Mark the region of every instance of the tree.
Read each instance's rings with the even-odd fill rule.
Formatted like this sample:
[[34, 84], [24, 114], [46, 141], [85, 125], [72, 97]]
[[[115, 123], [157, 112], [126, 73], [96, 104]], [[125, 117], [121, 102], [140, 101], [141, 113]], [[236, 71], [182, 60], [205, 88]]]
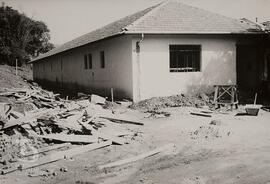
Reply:
[[50, 38], [49, 30], [44, 22], [34, 20], [19, 12], [18, 11], [6, 6], [2, 6], [0, 9], [0, 62], [5, 64], [14, 65], [16, 58], [20, 64], [24, 64], [34, 57], [35, 57], [40, 53], [44, 53], [54, 48], [53, 44], [49, 42]]

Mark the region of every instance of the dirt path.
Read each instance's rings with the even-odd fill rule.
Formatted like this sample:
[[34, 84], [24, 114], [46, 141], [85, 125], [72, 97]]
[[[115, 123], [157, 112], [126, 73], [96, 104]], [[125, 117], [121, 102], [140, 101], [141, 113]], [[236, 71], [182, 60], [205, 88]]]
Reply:
[[[150, 158], [148, 158], [141, 162], [120, 167], [110, 171], [116, 175], [109, 177], [100, 183], [175, 183], [200, 184], [207, 183], [211, 184], [220, 183], [270, 183], [270, 137], [269, 133], [270, 127], [270, 117], [269, 113], [263, 112], [258, 117], [234, 116], [235, 113], [227, 115], [213, 115], [213, 118], [208, 118], [189, 116], [187, 108], [179, 111], [174, 109], [169, 110], [173, 115], [170, 119], [148, 120], [145, 132], [147, 138], [145, 144], [161, 145], [167, 142], [171, 142], [175, 143], [177, 149], [175, 154], [171, 155], [160, 155]], [[201, 130], [200, 127], [212, 127], [209, 124], [213, 119], [222, 120], [220, 125], [212, 125], [220, 132], [216, 134], [211, 134], [211, 131], [208, 132], [198, 133], [195, 137], [193, 133], [197, 130]], [[203, 137], [205, 135], [209, 136], [207, 138]]]

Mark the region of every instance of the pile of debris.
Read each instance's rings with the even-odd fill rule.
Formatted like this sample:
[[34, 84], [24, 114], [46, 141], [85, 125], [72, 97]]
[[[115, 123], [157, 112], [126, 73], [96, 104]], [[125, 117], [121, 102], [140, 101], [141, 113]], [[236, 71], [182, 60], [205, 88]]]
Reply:
[[[0, 132], [1, 136], [0, 145], [0, 168], [3, 174], [15, 171], [19, 169], [23, 170], [59, 160], [68, 157], [85, 152], [108, 146], [112, 144], [123, 145], [131, 142], [138, 133], [131, 130], [118, 123], [125, 123], [137, 125], [143, 125], [143, 123], [123, 118], [111, 113], [110, 110], [103, 109], [101, 105], [105, 105], [106, 99], [95, 95], [91, 95], [91, 99], [75, 100], [62, 100], [59, 95], [42, 89], [37, 86], [31, 85], [31, 89], [3, 89], [0, 93]], [[50, 151], [59, 149], [63, 150], [50, 154]], [[27, 162], [27, 160], [32, 160], [32, 162]], [[45, 152], [47, 155], [43, 155]]]
[[213, 125], [217, 125], [221, 122], [217, 121], [212, 121], [210, 124], [210, 126], [206, 125], [205, 126], [201, 126], [197, 129], [195, 131], [189, 132], [190, 138], [196, 140], [209, 139], [213, 139], [225, 137], [230, 136], [231, 132], [227, 130], [223, 129], [222, 130], [219, 126], [215, 126]]
[[132, 104], [131, 108], [139, 110], [146, 112], [150, 112], [157, 111], [163, 108], [172, 107], [198, 107], [207, 106], [212, 107], [213, 103], [210, 99], [206, 94], [202, 93], [203, 94], [193, 95], [195, 96], [180, 94], [181, 95], [176, 95], [165, 97], [152, 97], [154, 98], [144, 100], [137, 103]]

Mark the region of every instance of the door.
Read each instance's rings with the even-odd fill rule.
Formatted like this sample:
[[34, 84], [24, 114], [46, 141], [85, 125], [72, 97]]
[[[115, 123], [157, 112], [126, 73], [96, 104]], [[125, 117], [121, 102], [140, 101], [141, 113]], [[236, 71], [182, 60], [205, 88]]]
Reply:
[[244, 89], [245, 90], [254, 90], [259, 87], [259, 54], [256, 45], [238, 45], [237, 48], [237, 82], [238, 88]]

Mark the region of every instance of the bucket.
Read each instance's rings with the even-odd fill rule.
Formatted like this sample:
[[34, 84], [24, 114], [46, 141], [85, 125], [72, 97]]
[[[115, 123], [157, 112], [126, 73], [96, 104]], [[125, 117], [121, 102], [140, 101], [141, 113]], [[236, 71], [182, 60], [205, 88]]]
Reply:
[[259, 105], [246, 105], [245, 109], [247, 114], [249, 115], [256, 116], [258, 115], [259, 110], [261, 106]]

